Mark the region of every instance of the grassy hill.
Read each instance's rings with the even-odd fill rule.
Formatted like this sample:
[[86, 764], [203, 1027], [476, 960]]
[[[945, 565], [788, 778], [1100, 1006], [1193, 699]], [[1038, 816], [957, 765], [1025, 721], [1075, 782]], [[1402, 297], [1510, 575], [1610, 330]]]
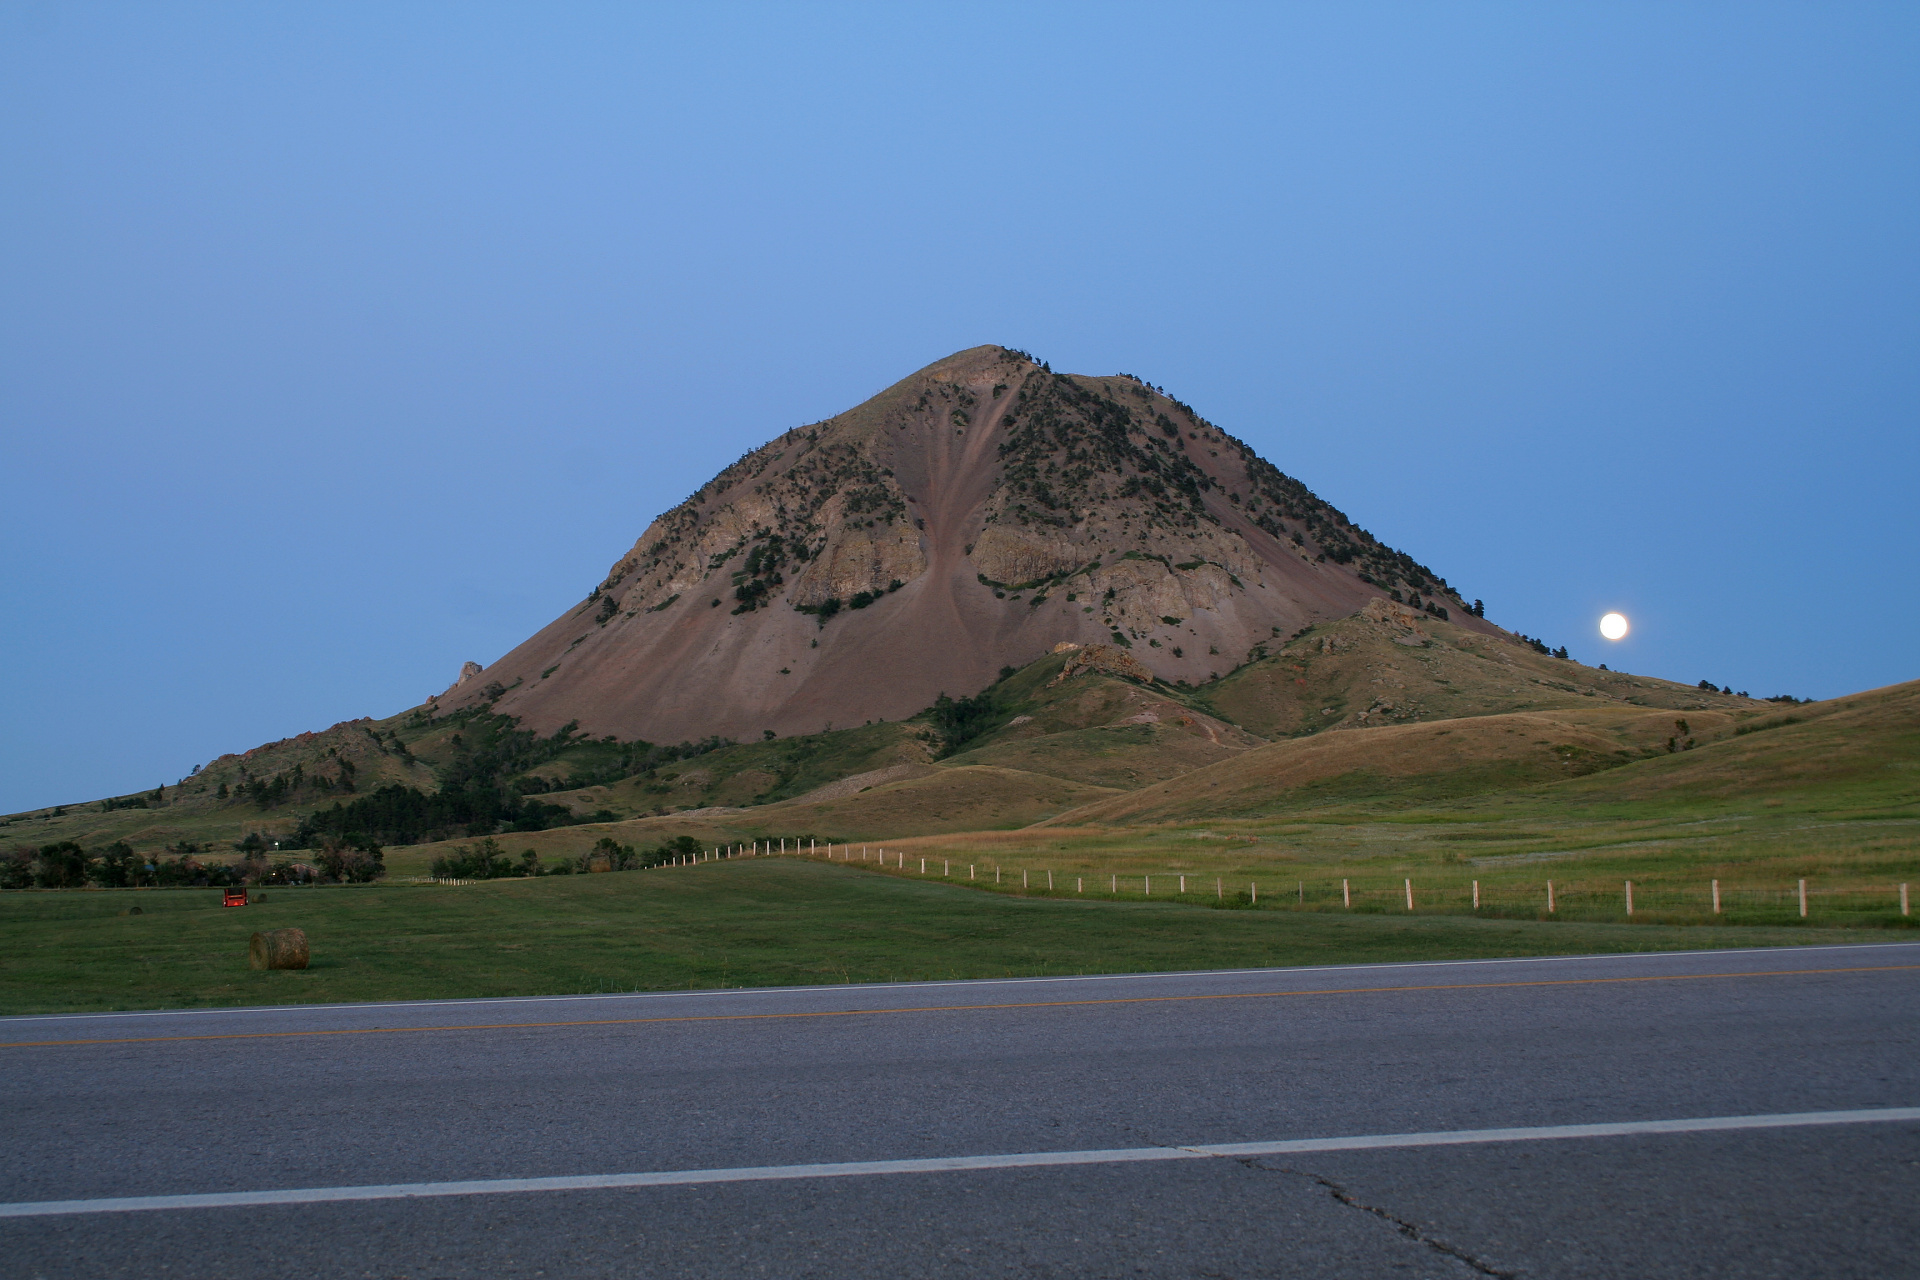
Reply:
[[1253, 733], [1272, 739], [1314, 734], [1327, 730], [1501, 714], [1508, 712], [1618, 706], [1739, 714], [1764, 706], [1754, 699], [1590, 666], [1553, 656], [1518, 638], [1468, 629], [1377, 600], [1363, 611], [1334, 622], [1318, 624], [1274, 649], [1273, 654], [1230, 673], [1200, 690], [1203, 703]]
[[[1128, 673], [1123, 654], [1058, 653], [912, 721], [758, 743], [667, 748], [522, 732], [506, 717], [418, 715], [352, 723], [224, 759], [139, 809], [104, 803], [9, 818], [0, 836], [29, 851], [57, 832], [158, 843], [279, 829], [383, 787], [470, 788], [547, 805], [539, 830], [495, 830], [504, 853], [567, 869], [600, 840], [645, 850], [683, 836], [705, 849], [785, 840], [789, 857], [451, 886], [413, 883], [441, 855], [473, 847], [475, 832], [387, 848], [384, 884], [265, 888], [267, 903], [223, 913], [210, 889], [108, 889], [0, 894], [0, 1010], [23, 1011], [981, 976], [1856, 940], [1920, 925], [1898, 909], [1900, 886], [1920, 887], [1920, 681], [1790, 708], [1652, 682], [1543, 684], [1556, 668], [1426, 624], [1416, 652], [1373, 618], [1302, 636], [1214, 687], [1187, 688]], [[1302, 647], [1311, 690], [1348, 689], [1342, 724], [1266, 741], [1217, 713], [1253, 688], [1298, 689]], [[315, 968], [296, 975], [245, 970], [245, 933], [292, 923], [315, 937]], [[1417, 679], [1424, 698], [1457, 697], [1476, 671], [1483, 714], [1426, 719], [1435, 702], [1400, 704]], [[1351, 710], [1388, 686], [1399, 716]], [[1513, 697], [1551, 703], [1518, 710], [1495, 697], [1499, 678]]]
[[863, 843], [1085, 879], [1190, 874], [1199, 883], [1295, 884], [1296, 906], [1327, 907], [1335, 888], [1390, 907], [1410, 877], [1422, 885], [1421, 909], [1459, 909], [1478, 880], [1488, 908], [1537, 915], [1550, 877], [1561, 916], [1587, 893], [1593, 919], [1615, 919], [1626, 878], [1669, 898], [1673, 920], [1711, 918], [1704, 895], [1715, 877], [1771, 922], [1802, 877], [1826, 907], [1856, 893], [1862, 919], [1880, 920], [1897, 883], [1920, 880], [1920, 682], [1792, 707], [1581, 666], [1511, 638], [1467, 630], [1381, 602], [1346, 619], [1308, 629], [1219, 680], [1196, 688], [1157, 679], [1117, 646], [1091, 646], [1055, 653], [910, 720], [750, 743], [648, 744], [526, 732], [509, 718], [476, 711], [347, 723], [217, 760], [177, 788], [5, 818], [0, 841], [19, 860], [61, 839], [92, 849], [121, 840], [145, 858], [188, 847], [218, 861], [248, 832], [290, 843], [302, 825], [389, 787], [420, 797], [481, 797], [477, 818], [445, 821], [418, 840], [385, 840], [388, 874], [411, 877], [490, 831], [513, 859], [528, 849], [547, 868], [577, 860], [602, 839], [644, 851], [684, 837], [708, 848], [771, 840]]

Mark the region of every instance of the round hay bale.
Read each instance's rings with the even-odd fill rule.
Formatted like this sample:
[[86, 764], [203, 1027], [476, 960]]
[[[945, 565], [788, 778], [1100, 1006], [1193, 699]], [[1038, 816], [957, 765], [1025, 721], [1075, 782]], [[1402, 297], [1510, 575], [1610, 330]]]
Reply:
[[126, 914], [130, 916], [143, 914], [143, 908], [137, 905], [128, 908]]
[[252, 969], [305, 969], [309, 962], [308, 942], [303, 930], [296, 927], [252, 933], [249, 945], [249, 964]]

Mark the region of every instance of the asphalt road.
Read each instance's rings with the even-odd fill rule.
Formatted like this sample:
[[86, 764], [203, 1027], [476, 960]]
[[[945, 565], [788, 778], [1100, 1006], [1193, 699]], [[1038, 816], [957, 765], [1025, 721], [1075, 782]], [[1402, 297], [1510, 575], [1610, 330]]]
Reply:
[[[1891, 1276], [1920, 1274], [1920, 1115], [1831, 1115], [1920, 1107], [1920, 943], [1856, 947], [1146, 976], [0, 1020], [0, 1273], [8, 1277], [961, 1276]], [[185, 1194], [206, 1201], [143, 1209], [123, 1202]], [[1714, 1118], [1763, 1127], [1646, 1126]], [[1628, 1132], [1567, 1135], [1583, 1125], [1628, 1125]]]

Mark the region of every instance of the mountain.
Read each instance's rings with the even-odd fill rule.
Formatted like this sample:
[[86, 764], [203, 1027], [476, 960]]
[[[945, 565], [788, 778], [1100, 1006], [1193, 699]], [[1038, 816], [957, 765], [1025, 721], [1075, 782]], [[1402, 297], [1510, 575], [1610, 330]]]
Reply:
[[396, 846], [509, 832], [558, 849], [620, 828], [642, 843], [671, 835], [722, 843], [800, 830], [861, 836], [1020, 827], [1050, 819], [1153, 823], [1209, 804], [1276, 812], [1373, 789], [1383, 801], [1559, 783], [1743, 733], [1779, 708], [1727, 691], [1591, 668], [1484, 622], [1437, 574], [1388, 547], [1184, 405], [1131, 376], [1063, 376], [1017, 352], [988, 346], [950, 356], [835, 419], [790, 431], [745, 457], [653, 524], [576, 608], [487, 669], [469, 662], [446, 691], [386, 721], [355, 720], [218, 758], [171, 787], [0, 818], [21, 857], [59, 841], [186, 855], [281, 840], [290, 849], [342, 834]]
[[1467, 630], [1496, 634], [1440, 576], [1374, 537], [1183, 403], [1131, 376], [1060, 375], [1020, 352], [985, 345], [942, 359], [834, 419], [790, 430], [743, 457], [653, 523], [582, 602], [481, 672], [469, 672], [429, 706], [438, 715], [487, 706], [542, 734], [576, 722], [581, 734], [663, 742], [804, 734], [913, 715], [943, 693], [968, 694], [1065, 643], [1117, 645], [1165, 682], [1198, 686], [1265, 654], [1305, 627], [1392, 598]]

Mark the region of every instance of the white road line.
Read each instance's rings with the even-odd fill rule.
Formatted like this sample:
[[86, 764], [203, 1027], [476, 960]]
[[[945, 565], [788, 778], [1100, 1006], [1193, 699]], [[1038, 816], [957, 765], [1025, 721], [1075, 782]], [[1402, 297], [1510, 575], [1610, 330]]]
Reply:
[[1466, 967], [1662, 960], [1747, 955], [1785, 955], [1920, 947], [1916, 942], [1887, 942], [1509, 957], [1461, 960], [1076, 975], [1044, 977], [932, 981], [912, 983], [877, 983], [622, 992], [569, 995], [474, 998], [421, 1001], [350, 1002], [303, 1005], [255, 1005], [5, 1016], [0, 1024], [141, 1018], [345, 1012], [391, 1009], [425, 1010], [479, 1005], [561, 1003], [639, 1000], [679, 1000], [760, 996], [787, 997], [855, 992], [905, 992], [917, 989], [1093, 983]]
[[1611, 1123], [1356, 1136], [1249, 1143], [1071, 1151], [513, 1179], [499, 1179], [10, 1203], [0, 1203], [0, 1219], [141, 1211], [266, 1206], [496, 1194], [608, 1189], [1182, 1160], [1294, 1155], [1324, 1152], [1647, 1135], [1663, 1135], [1855, 1124], [1920, 1121], [1920, 1107], [1908, 1107]]

